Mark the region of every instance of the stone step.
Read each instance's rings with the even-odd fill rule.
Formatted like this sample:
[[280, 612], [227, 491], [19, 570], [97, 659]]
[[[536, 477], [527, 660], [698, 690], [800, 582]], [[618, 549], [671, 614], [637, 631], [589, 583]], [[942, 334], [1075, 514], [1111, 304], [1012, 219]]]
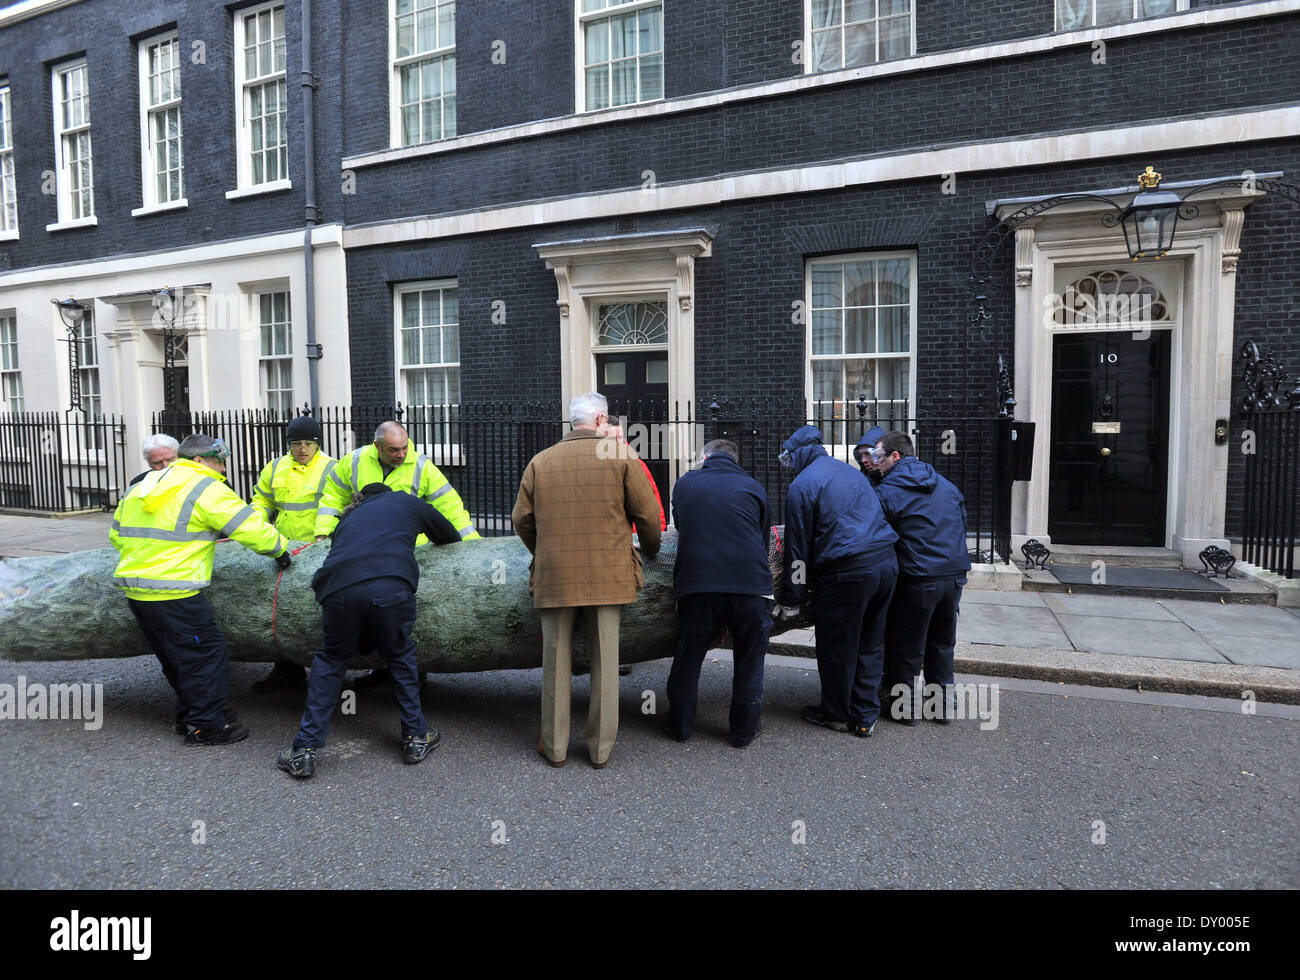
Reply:
[[[1048, 545], [1051, 555], [1050, 561], [1058, 561], [1068, 564], [1091, 565], [1096, 561], [1102, 561], [1109, 565], [1156, 568], [1182, 568], [1181, 555], [1171, 549], [1069, 545]], [[1022, 561], [1023, 555], [1017, 552], [1016, 561]]]

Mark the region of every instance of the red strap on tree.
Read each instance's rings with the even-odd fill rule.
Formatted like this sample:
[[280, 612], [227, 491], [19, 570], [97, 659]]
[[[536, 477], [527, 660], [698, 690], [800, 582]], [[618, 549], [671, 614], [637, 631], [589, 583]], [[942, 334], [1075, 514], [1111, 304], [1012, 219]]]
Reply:
[[[282, 567], [279, 571], [273, 595], [270, 630], [273, 643], [277, 651], [281, 648], [275, 632], [275, 627], [276, 611], [278, 603], [278, 593], [284, 570]], [[292, 556], [296, 556], [302, 551], [316, 542], [310, 542], [295, 550], [288, 553]]]

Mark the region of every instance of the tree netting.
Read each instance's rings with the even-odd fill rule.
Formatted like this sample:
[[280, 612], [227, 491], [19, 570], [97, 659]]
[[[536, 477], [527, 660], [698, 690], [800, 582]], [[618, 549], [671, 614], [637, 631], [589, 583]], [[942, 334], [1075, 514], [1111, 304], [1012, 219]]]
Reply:
[[[541, 625], [528, 588], [530, 554], [518, 537], [498, 537], [417, 549], [420, 577], [415, 638], [420, 669], [431, 673], [538, 667], [541, 663]], [[146, 655], [152, 653], [120, 590], [111, 584], [118, 552], [109, 548], [51, 557], [0, 559], [0, 658], [11, 661], [92, 659]], [[212, 585], [206, 591], [234, 661], [262, 662], [285, 658], [308, 666], [321, 641], [321, 610], [310, 587], [311, 576], [328, 555], [329, 541], [305, 545], [277, 585], [279, 569], [273, 559], [255, 554], [232, 541], [217, 542]], [[677, 632], [672, 583], [678, 536], [670, 529], [655, 560], [644, 561], [644, 583], [637, 602], [623, 608], [619, 650], [620, 662], [638, 662], [673, 656]], [[580, 669], [588, 665], [585, 630], [579, 627], [574, 646], [574, 662]], [[774, 534], [769, 554], [775, 572], [780, 569], [779, 536]]]

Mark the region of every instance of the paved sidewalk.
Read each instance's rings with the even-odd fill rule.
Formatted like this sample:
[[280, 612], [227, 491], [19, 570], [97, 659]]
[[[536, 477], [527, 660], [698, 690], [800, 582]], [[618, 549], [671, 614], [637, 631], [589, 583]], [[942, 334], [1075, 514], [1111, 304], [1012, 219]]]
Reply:
[[[1300, 610], [1254, 605], [1231, 605], [1200, 601], [967, 589], [963, 592], [956, 655], [957, 670], [1071, 683], [1237, 697], [1249, 689], [1257, 699], [1300, 704]], [[814, 639], [812, 630], [794, 630], [773, 638], [773, 650], [811, 656]]]
[[63, 517], [43, 517], [27, 515], [0, 514], [0, 557], [40, 557], [101, 548], [109, 546], [108, 536], [112, 515], [103, 512]]

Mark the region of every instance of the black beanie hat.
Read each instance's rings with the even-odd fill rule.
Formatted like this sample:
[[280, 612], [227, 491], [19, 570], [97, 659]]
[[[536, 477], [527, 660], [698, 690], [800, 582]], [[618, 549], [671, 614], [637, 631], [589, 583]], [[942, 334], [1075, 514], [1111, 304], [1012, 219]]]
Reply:
[[287, 431], [287, 440], [290, 442], [302, 440], [311, 440], [319, 443], [321, 436], [320, 426], [316, 419], [311, 416], [300, 416], [295, 418], [289, 423]]

